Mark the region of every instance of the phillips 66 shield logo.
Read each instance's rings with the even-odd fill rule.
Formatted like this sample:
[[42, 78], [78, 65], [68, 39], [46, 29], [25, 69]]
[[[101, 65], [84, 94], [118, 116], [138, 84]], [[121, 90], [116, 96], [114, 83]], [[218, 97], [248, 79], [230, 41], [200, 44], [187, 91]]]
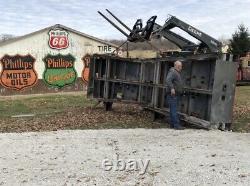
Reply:
[[2, 71], [0, 76], [1, 82], [1, 83], [4, 87], [17, 90], [21, 90], [25, 88], [30, 87], [36, 84], [37, 80], [37, 74], [35, 70], [34, 71], [34, 66], [35, 58], [34, 58], [30, 55], [29, 54], [24, 56], [18, 54], [13, 56], [7, 55], [3, 56], [0, 60], [2, 67]]
[[55, 49], [64, 49], [68, 48], [69, 44], [68, 37], [68, 32], [64, 31], [66, 30], [61, 30], [58, 29], [54, 30], [50, 30], [49, 33], [49, 44], [50, 48]]
[[54, 55], [48, 54], [43, 60], [45, 64], [45, 70], [43, 76], [44, 80], [48, 85], [60, 88], [64, 87], [64, 86], [73, 84], [77, 78], [77, 74], [75, 68], [74, 69], [74, 64], [75, 58], [70, 54], [66, 55], [62, 55], [60, 54]]

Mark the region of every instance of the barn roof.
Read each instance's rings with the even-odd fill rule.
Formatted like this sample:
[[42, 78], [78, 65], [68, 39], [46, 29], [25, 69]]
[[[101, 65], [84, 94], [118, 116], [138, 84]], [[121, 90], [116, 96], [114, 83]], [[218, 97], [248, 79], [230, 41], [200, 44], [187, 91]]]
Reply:
[[22, 39], [24, 39], [39, 33], [43, 32], [47, 30], [56, 29], [60, 29], [60, 28], [74, 33], [79, 35], [93, 40], [101, 43], [115, 47], [119, 47], [118, 46], [114, 44], [100, 39], [89, 35], [73, 29], [60, 24], [56, 24], [56, 25], [51, 26], [28, 34], [21, 36], [15, 37], [5, 41], [0, 42], [0, 46], [6, 45], [10, 43], [12, 43], [18, 41]]

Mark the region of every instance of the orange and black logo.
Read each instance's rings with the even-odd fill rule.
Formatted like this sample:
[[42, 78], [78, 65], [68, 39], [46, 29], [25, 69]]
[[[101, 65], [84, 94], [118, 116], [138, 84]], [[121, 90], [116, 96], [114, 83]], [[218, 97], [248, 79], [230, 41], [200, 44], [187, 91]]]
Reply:
[[35, 58], [29, 54], [24, 56], [18, 54], [13, 56], [7, 55], [3, 56], [0, 60], [2, 67], [2, 71], [0, 77], [0, 81], [2, 85], [3, 86], [7, 88], [18, 90], [21, 90], [28, 87], [34, 86], [37, 82], [37, 74], [35, 70], [34, 69]]
[[88, 85], [89, 79], [89, 72], [90, 72], [89, 70], [90, 66], [91, 56], [88, 54], [87, 54], [82, 58], [83, 64], [84, 62], [84, 67], [82, 73], [82, 79], [86, 85], [87, 83]]

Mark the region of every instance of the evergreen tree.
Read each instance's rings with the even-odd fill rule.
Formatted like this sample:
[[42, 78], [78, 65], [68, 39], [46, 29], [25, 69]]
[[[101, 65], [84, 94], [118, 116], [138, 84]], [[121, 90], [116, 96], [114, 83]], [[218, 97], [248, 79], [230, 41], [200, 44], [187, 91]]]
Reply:
[[231, 53], [237, 58], [244, 56], [246, 53], [250, 51], [250, 38], [248, 30], [243, 24], [240, 24], [238, 27], [238, 28], [232, 36], [232, 39], [230, 39], [229, 52]]

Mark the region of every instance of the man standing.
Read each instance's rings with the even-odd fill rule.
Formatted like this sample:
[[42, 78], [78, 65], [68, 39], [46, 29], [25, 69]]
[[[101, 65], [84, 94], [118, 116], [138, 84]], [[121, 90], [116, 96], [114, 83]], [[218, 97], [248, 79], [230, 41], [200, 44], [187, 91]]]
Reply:
[[174, 63], [174, 67], [171, 68], [168, 73], [167, 76], [166, 82], [167, 86], [167, 101], [169, 105], [170, 113], [170, 127], [178, 130], [182, 130], [185, 128], [181, 126], [179, 118], [177, 111], [178, 102], [180, 95], [182, 92], [182, 81], [180, 73], [182, 69], [182, 64], [179, 60]]

